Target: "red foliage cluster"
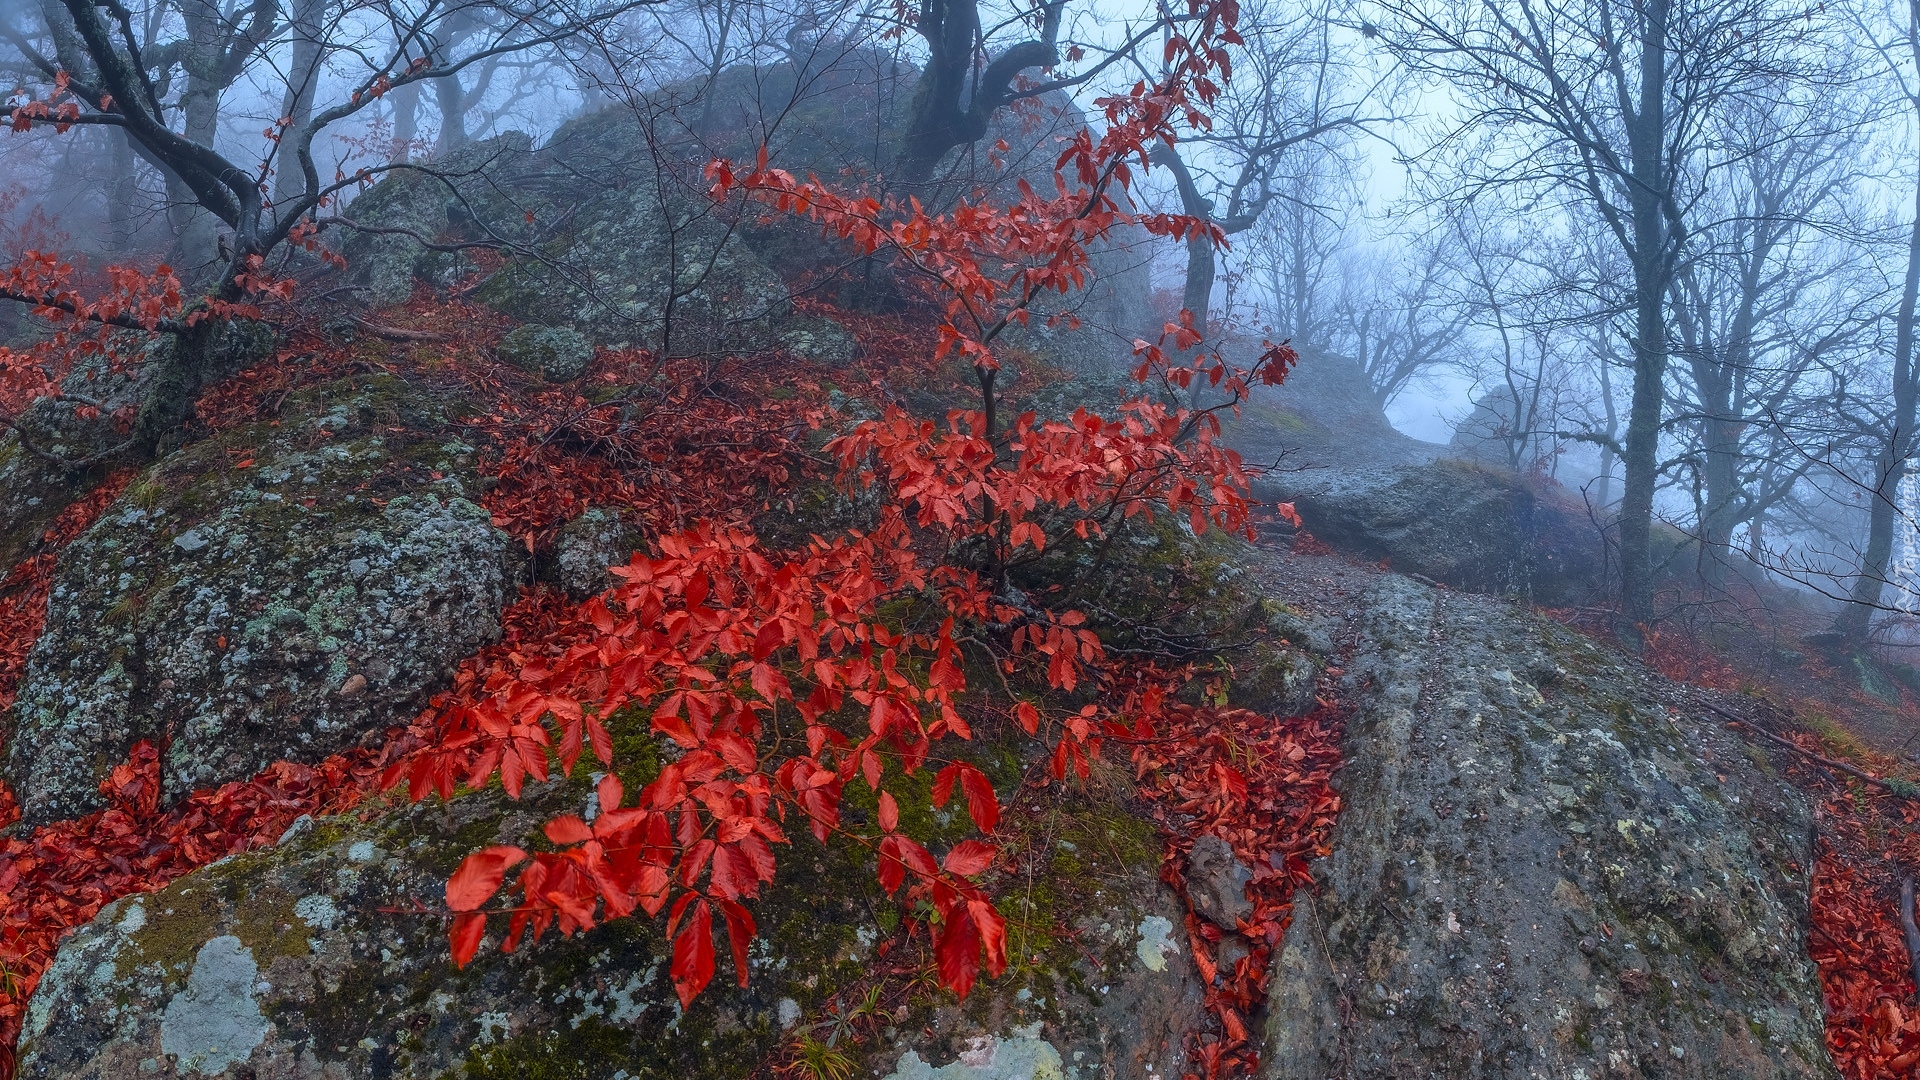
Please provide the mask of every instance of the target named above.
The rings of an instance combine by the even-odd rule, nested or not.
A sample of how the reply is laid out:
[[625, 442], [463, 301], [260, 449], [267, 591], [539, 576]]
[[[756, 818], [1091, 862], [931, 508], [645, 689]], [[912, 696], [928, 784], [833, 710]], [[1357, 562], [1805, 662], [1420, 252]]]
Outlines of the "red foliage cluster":
[[[555, 925], [564, 934], [642, 909], [656, 915], [674, 896], [675, 982], [685, 1002], [712, 976], [711, 907], [726, 915], [740, 979], [753, 920], [740, 905], [773, 876], [781, 820], [791, 809], [823, 838], [831, 831], [876, 848], [881, 885], [896, 892], [910, 875], [938, 915], [941, 979], [963, 995], [982, 965], [997, 973], [1005, 964], [1003, 920], [969, 876], [986, 868], [996, 851], [990, 844], [958, 848], [942, 863], [892, 827], [883, 779], [891, 766], [910, 774], [927, 763], [934, 740], [972, 734], [953, 702], [963, 689], [956, 626], [1011, 628], [1007, 669], [1023, 655], [1058, 689], [1073, 690], [1102, 649], [1077, 612], [1021, 611], [999, 598], [995, 581], [946, 559], [963, 543], [985, 538], [997, 567], [1025, 547], [1037, 552], [1062, 535], [1097, 536], [1108, 523], [1161, 506], [1184, 510], [1195, 528], [1247, 529], [1247, 479], [1236, 456], [1203, 438], [1186, 447], [1175, 442], [1185, 418], [1143, 403], [1117, 425], [1082, 412], [1066, 424], [1019, 419], [1001, 456], [982, 434], [982, 416], [958, 412], [944, 431], [894, 410], [829, 444], [849, 487], [881, 486], [885, 495], [877, 528], [820, 541], [790, 559], [770, 556], [743, 530], [704, 525], [658, 542], [662, 554], [615, 569], [627, 582], [577, 610], [591, 628], [574, 631], [565, 652], [490, 672], [412, 730], [422, 750], [392, 772], [417, 797], [485, 783], [497, 771], [511, 795], [528, 775], [544, 778], [551, 744], [568, 771], [588, 746], [604, 765], [613, 763], [605, 719], [632, 705], [650, 710], [650, 726], [686, 751], [627, 807], [617, 780], [601, 792], [602, 816], [592, 824], [566, 817], [549, 824], [548, 837], [561, 851], [533, 856], [519, 878], [505, 948]], [[468, 959], [484, 935], [481, 909], [528, 854], [517, 848], [496, 848], [474, 854], [449, 888], [456, 955]], [[1085, 773], [1103, 729], [1122, 723], [1091, 704], [1050, 724], [1054, 774]], [[854, 835], [839, 820], [840, 787], [858, 776], [880, 793], [880, 834]], [[785, 706], [799, 713], [806, 748], [777, 761], [759, 756], [762, 720]], [[999, 816], [992, 790], [971, 766], [954, 763], [942, 775], [942, 797], [958, 782], [983, 833]], [[901, 601], [926, 605], [920, 630], [894, 630], [879, 610]], [[1012, 716], [1030, 735], [1040, 733], [1040, 710], [1023, 701]]]
[[1157, 739], [1137, 746], [1132, 754], [1137, 774], [1156, 801], [1155, 816], [1171, 837], [1161, 876], [1185, 896], [1185, 857], [1196, 837], [1209, 834], [1222, 838], [1254, 872], [1246, 891], [1254, 909], [1237, 928], [1250, 950], [1225, 970], [1216, 965], [1223, 931], [1190, 910], [1185, 923], [1194, 959], [1206, 983], [1205, 1002], [1219, 1030], [1189, 1035], [1188, 1060], [1206, 1080], [1256, 1074], [1260, 1042], [1248, 1033], [1247, 1020], [1266, 1000], [1269, 975], [1290, 922], [1295, 891], [1311, 884], [1308, 863], [1328, 853], [1331, 830], [1341, 803], [1330, 782], [1339, 765], [1344, 716], [1325, 704], [1302, 716], [1281, 721], [1244, 710], [1170, 705], [1162, 712]]
[[[796, 437], [807, 429], [808, 398], [788, 393], [783, 400], [768, 395], [774, 384], [765, 368], [734, 360], [716, 367], [690, 360], [657, 363], [644, 353], [617, 353], [600, 356], [589, 383], [604, 387], [639, 382], [666, 387], [640, 396], [590, 400], [574, 387], [547, 388], [516, 396], [503, 394], [491, 411], [473, 422], [494, 450], [499, 481], [483, 500], [498, 525], [533, 548], [546, 546], [562, 523], [592, 506], [626, 508], [657, 533], [678, 531], [701, 519], [735, 521], [759, 508], [761, 499], [788, 486], [805, 462], [796, 452]], [[782, 381], [789, 390], [815, 391], [816, 384], [789, 371]], [[715, 382], [733, 383], [731, 394], [715, 393]]]
[[1850, 1080], [1882, 1080], [1893, 1077], [1913, 1077], [1920, 1062], [1920, 1011], [1915, 1010], [1912, 975], [1900, 927], [1895, 922], [1884, 875], [1869, 875], [1880, 880], [1868, 881], [1829, 850], [1820, 859], [1813, 886], [1812, 917], [1816, 930], [1809, 947], [1821, 974], [1827, 1013], [1825, 1041], [1842, 1075]]
[[158, 810], [161, 787], [159, 754], [144, 741], [134, 747], [129, 762], [115, 768], [101, 787], [110, 807], [81, 818], [45, 826], [0, 844], [0, 1077], [10, 1077], [25, 1003], [65, 932], [91, 919], [103, 906], [123, 896], [160, 889], [178, 877], [218, 859], [275, 841], [299, 815], [344, 811], [373, 789], [379, 766], [373, 754], [361, 752], [333, 756], [314, 766], [278, 762], [251, 779], [192, 794], [171, 810]]
[[[717, 162], [710, 173], [717, 198], [735, 192], [816, 221], [869, 255], [885, 249], [938, 284], [946, 310], [933, 357], [958, 352], [980, 373], [984, 412], [952, 414], [944, 429], [893, 410], [831, 444], [845, 484], [882, 493], [877, 525], [777, 556], [736, 525], [751, 500], [788, 482], [802, 410], [765, 393], [726, 394], [705, 367], [664, 383], [685, 391], [600, 402], [559, 387], [505, 395], [476, 425], [500, 457], [489, 509], [533, 550], [578, 509], [609, 503], [649, 520], [657, 550], [617, 569], [625, 583], [579, 606], [536, 591], [507, 613], [507, 639], [466, 662], [451, 689], [382, 753], [335, 756], [316, 768], [282, 765], [159, 812], [158, 754], [144, 744], [103, 786], [111, 808], [10, 841], [0, 855], [6, 948], [30, 984], [58, 934], [118, 895], [153, 888], [206, 861], [272, 838], [297, 814], [351, 805], [374, 785], [406, 781], [415, 799], [500, 778], [510, 795], [557, 762], [569, 771], [586, 748], [611, 765], [610, 718], [633, 707], [684, 752], [639, 793], [604, 778], [594, 821], [568, 815], [547, 823], [548, 852], [497, 846], [471, 855], [447, 885], [455, 956], [465, 963], [483, 940], [490, 898], [508, 892], [506, 948], [552, 927], [564, 934], [639, 910], [668, 913], [673, 982], [686, 1004], [714, 974], [714, 911], [725, 923], [742, 983], [754, 920], [744, 906], [772, 876], [785, 820], [871, 846], [883, 888], [927, 901], [941, 981], [964, 996], [981, 968], [996, 974], [1005, 963], [1004, 921], [975, 878], [998, 854], [988, 840], [963, 841], [940, 860], [900, 831], [888, 774], [939, 765], [935, 802], [961, 794], [983, 835], [994, 831], [1000, 808], [990, 783], [968, 764], [933, 757], [937, 740], [972, 734], [954, 701], [966, 685], [958, 655], [962, 634], [982, 635], [1004, 671], [1071, 694], [1106, 658], [1080, 613], [1030, 609], [1001, 590], [1010, 563], [1156, 507], [1184, 514], [1193, 527], [1249, 531], [1248, 479], [1236, 455], [1218, 446], [1215, 416], [1135, 401], [1115, 420], [1080, 412], [1070, 422], [995, 424], [991, 342], [1040, 293], [1084, 285], [1091, 243], [1123, 224], [1174, 238], [1219, 231], [1194, 218], [1134, 213], [1123, 193], [1153, 143], [1173, 141], [1177, 121], [1200, 130], [1236, 37], [1233, 0], [1199, 2], [1166, 40], [1163, 79], [1102, 101], [1104, 134], [1083, 129], [1059, 157], [1053, 198], [1025, 189], [1014, 206], [965, 201], [946, 215], [844, 195], [760, 166], [743, 177]], [[1259, 997], [1305, 855], [1320, 848], [1337, 802], [1326, 788], [1335, 736], [1325, 717], [1288, 729], [1245, 713], [1162, 711], [1155, 695], [1057, 710], [1017, 702], [1008, 719], [1049, 745], [1055, 778], [1085, 774], [1104, 737], [1146, 738], [1164, 720], [1197, 750], [1159, 764], [1170, 823], [1222, 834], [1261, 868], [1255, 914], [1245, 927], [1256, 950], [1208, 992], [1224, 1035], [1194, 1047], [1210, 1078], [1251, 1063], [1243, 1020]], [[1138, 343], [1143, 373], [1185, 387], [1198, 375], [1239, 397], [1254, 382], [1278, 383], [1295, 357], [1275, 346], [1248, 372], [1203, 356], [1179, 371], [1158, 345]], [[57, 265], [18, 282], [57, 323], [125, 314], [61, 292]], [[878, 832], [855, 833], [838, 814], [843, 785], [857, 779], [877, 791]], [[178, 295], [149, 299], [151, 279], [116, 281], [147, 327]], [[1163, 335], [1184, 355], [1200, 344], [1186, 314]], [[797, 714], [803, 731], [766, 743], [768, 721]], [[1216, 935], [1194, 924], [1196, 954], [1209, 964]], [[16, 1026], [21, 995], [8, 991], [0, 1015]], [[253, 291], [280, 297], [281, 284], [247, 274]], [[1238, 769], [1248, 753], [1265, 763], [1252, 777]], [[204, 416], [239, 414], [215, 401]]]

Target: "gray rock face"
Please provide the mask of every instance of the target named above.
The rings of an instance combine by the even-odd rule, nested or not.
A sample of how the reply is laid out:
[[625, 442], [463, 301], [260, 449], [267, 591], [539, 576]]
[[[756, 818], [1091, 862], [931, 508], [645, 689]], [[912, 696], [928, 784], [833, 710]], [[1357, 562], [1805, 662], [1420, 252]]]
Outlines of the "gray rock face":
[[1363, 605], [1362, 640], [1349, 677], [1365, 691], [1347, 732], [1341, 813], [1318, 895], [1302, 893], [1272, 981], [1263, 1067], [1273, 1080], [1448, 1078], [1828, 1078], [1836, 1075], [1825, 1050], [1820, 985], [1805, 948], [1811, 819], [1799, 796], [1755, 767], [1743, 747], [1718, 725], [1666, 712], [1651, 679], [1568, 631], [1483, 598], [1453, 596], [1389, 576], [1374, 584]]
[[[370, 824], [328, 818], [291, 829], [279, 847], [223, 860], [152, 894], [117, 901], [67, 939], [35, 992], [25, 1026], [19, 1075], [25, 1080], [111, 1080], [139, 1076], [338, 1080], [362, 1077], [667, 1077], [708, 1080], [756, 1075], [797, 1025], [825, 1039], [833, 1012], [858, 1002], [875, 963], [874, 913], [889, 906], [873, 884], [872, 863], [850, 844], [819, 845], [803, 830], [782, 853], [781, 877], [751, 908], [762, 936], [751, 952], [749, 988], [733, 984], [724, 934], [718, 943], [721, 976], [684, 1012], [670, 981], [663, 919], [627, 918], [563, 940], [555, 933], [510, 955], [499, 951], [498, 926], [465, 970], [450, 962], [441, 900], [447, 876], [466, 852], [493, 842], [522, 842], [553, 812], [580, 809], [589, 788], [578, 780], [530, 786], [527, 804], [510, 803], [497, 791], [399, 809]], [[1183, 1071], [1182, 1035], [1200, 1014], [1200, 986], [1177, 924], [1179, 907], [1145, 861], [1058, 885], [1062, 896], [1097, 913], [1076, 918], [1060, 971], [1042, 965], [977, 985], [963, 1006], [920, 993], [839, 1042], [863, 1075], [945, 1080], [1164, 1079]], [[1020, 940], [1031, 950], [1052, 951], [1032, 935]]]
[[1260, 390], [1226, 432], [1227, 440], [1251, 462], [1281, 462], [1281, 468], [1256, 480], [1255, 493], [1261, 500], [1294, 502], [1310, 534], [1342, 551], [1389, 561], [1394, 570], [1418, 574], [1458, 588], [1558, 606], [1588, 603], [1604, 586], [1605, 552], [1597, 530], [1575, 493], [1486, 464], [1441, 459], [1447, 448], [1413, 439], [1394, 429], [1354, 360], [1309, 349], [1281, 387]]
[[[449, 235], [477, 238], [476, 223], [523, 223], [524, 213], [510, 193], [510, 181], [531, 168], [532, 137], [521, 132], [510, 132], [467, 145], [435, 165], [439, 176], [404, 170], [391, 174], [348, 205], [347, 215], [355, 221], [381, 229], [405, 231], [349, 232], [343, 250], [352, 279], [368, 288], [375, 304], [394, 304], [406, 301], [420, 280], [445, 288], [478, 267], [462, 252], [431, 252], [419, 242]], [[521, 229], [504, 234], [513, 239], [525, 239]]]
[[[195, 388], [159, 376], [174, 355], [176, 339], [160, 334], [138, 345], [139, 335], [126, 333], [116, 346], [130, 352], [125, 370], [115, 371], [98, 355], [63, 377], [60, 392], [94, 404], [84, 408], [79, 401], [35, 400], [18, 419], [34, 446], [48, 454], [71, 462], [93, 460], [77, 470], [27, 450], [17, 429], [0, 429], [0, 566], [10, 566], [38, 543], [45, 527], [65, 508], [113, 470], [125, 465], [140, 411], [158, 382], [174, 392], [187, 393]], [[255, 321], [210, 324], [198, 375], [205, 383], [224, 377], [272, 355], [274, 336], [270, 328]], [[168, 432], [165, 442], [177, 440], [177, 433]]]
[[547, 259], [512, 261], [477, 290], [475, 297], [518, 319], [570, 325], [602, 344], [660, 347], [679, 352], [694, 348], [738, 346], [756, 338], [791, 309], [785, 285], [714, 212], [688, 194], [662, 206], [660, 191], [648, 180], [601, 189], [573, 209], [564, 232], [547, 245]]
[[588, 510], [562, 527], [555, 541], [555, 557], [560, 585], [574, 598], [583, 599], [601, 592], [617, 583], [617, 579], [608, 571], [610, 566], [626, 564], [643, 539], [638, 530], [623, 522], [616, 512], [597, 508]]
[[1292, 500], [1311, 534], [1339, 549], [1388, 561], [1394, 570], [1419, 574], [1461, 589], [1555, 605], [1585, 603], [1602, 589], [1605, 557], [1598, 533], [1578, 510], [1549, 499], [1511, 473], [1443, 459], [1435, 462], [1387, 464], [1360, 461], [1336, 471], [1283, 474], [1260, 481], [1255, 491], [1267, 498]]
[[497, 347], [498, 354], [502, 360], [542, 377], [548, 382], [570, 382], [584, 374], [593, 356], [592, 346], [583, 335], [571, 329], [533, 324], [519, 327], [504, 335]]
[[28, 661], [7, 746], [6, 773], [30, 824], [74, 816], [100, 806], [97, 784], [140, 738], [162, 747], [166, 797], [252, 774], [277, 759], [312, 760], [410, 718], [462, 659], [495, 638], [514, 567], [511, 542], [467, 496], [478, 494], [468, 447], [405, 441], [376, 422], [400, 389], [384, 384], [357, 392], [331, 387], [324, 412], [291, 411], [279, 426], [242, 429], [169, 458], [137, 483], [60, 557], [44, 630]]
[[1253, 873], [1234, 853], [1226, 842], [1213, 835], [1204, 835], [1195, 842], [1188, 859], [1188, 889], [1195, 911], [1215, 925], [1230, 930], [1253, 912], [1254, 906], [1244, 893]]

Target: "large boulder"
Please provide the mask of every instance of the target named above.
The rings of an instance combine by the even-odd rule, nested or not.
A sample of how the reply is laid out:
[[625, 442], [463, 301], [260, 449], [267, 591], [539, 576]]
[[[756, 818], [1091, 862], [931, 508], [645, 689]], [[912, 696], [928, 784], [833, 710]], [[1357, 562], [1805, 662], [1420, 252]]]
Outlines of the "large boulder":
[[[1293, 502], [1312, 536], [1338, 549], [1458, 588], [1555, 606], [1589, 603], [1605, 588], [1606, 552], [1594, 517], [1576, 495], [1545, 479], [1521, 475], [1496, 466], [1445, 458], [1446, 448], [1408, 437], [1393, 427], [1357, 362], [1339, 355], [1303, 347], [1299, 364], [1279, 388], [1261, 388], [1224, 431], [1226, 440], [1251, 463], [1278, 466], [1256, 479], [1255, 494], [1265, 502]], [[1252, 343], [1240, 341], [1236, 355], [1251, 356]]]
[[[585, 806], [590, 787], [582, 776], [531, 787], [524, 804], [492, 791], [392, 810], [368, 824], [340, 818], [297, 823], [277, 847], [222, 861], [151, 895], [119, 900], [66, 940], [35, 992], [25, 1022], [19, 1076], [33, 1080], [204, 1077], [328, 1080], [346, 1077], [735, 1078], [767, 1072], [802, 1034], [843, 1054], [859, 1074], [905, 1080], [1095, 1076], [1137, 1080], [1181, 1075], [1184, 1032], [1201, 1019], [1200, 987], [1180, 930], [1181, 907], [1155, 875], [1161, 844], [1139, 817], [1106, 797], [1080, 802], [1029, 850], [1047, 875], [1042, 887], [1007, 888], [1018, 956], [1006, 977], [980, 983], [964, 1003], [947, 994], [904, 989], [916, 966], [899, 960], [921, 943], [897, 933], [900, 908], [877, 892], [871, 859], [851, 843], [819, 844], [802, 828], [780, 852], [780, 878], [751, 908], [759, 928], [746, 989], [734, 985], [724, 934], [716, 943], [721, 975], [683, 1012], [672, 988], [662, 919], [633, 916], [563, 940], [555, 933], [510, 955], [499, 950], [498, 926], [464, 970], [450, 961], [441, 897], [447, 876], [467, 852], [494, 841], [524, 844], [546, 815]], [[915, 827], [943, 830], [933, 815], [918, 814]]]
[[517, 242], [529, 237], [525, 216], [534, 206], [522, 206], [514, 187], [534, 166], [531, 135], [514, 131], [468, 145], [436, 162], [433, 171], [403, 169], [391, 173], [349, 204], [345, 216], [359, 228], [347, 227], [342, 249], [352, 281], [365, 287], [376, 305], [405, 302], [420, 281], [445, 288], [480, 269], [467, 250], [433, 250], [428, 244], [450, 247], [445, 241], [478, 241], [488, 232], [495, 238]]
[[676, 190], [663, 197], [663, 185], [641, 177], [595, 191], [576, 205], [537, 256], [512, 260], [476, 291], [476, 298], [517, 319], [570, 326], [603, 344], [645, 346], [680, 354], [692, 350], [753, 344], [772, 335], [766, 328], [788, 314], [791, 306], [784, 283], [744, 244], [716, 205]]
[[1316, 893], [1302, 892], [1271, 985], [1263, 1073], [1274, 1080], [1446, 1078], [1831, 1078], [1837, 1076], [1825, 1050], [1821, 986], [1806, 951], [1812, 825], [1809, 807], [1717, 722], [1676, 710], [1663, 681], [1570, 631], [1485, 598], [1460, 596], [1384, 575], [1359, 600], [1360, 644], [1346, 675], [1360, 699], [1345, 736], [1341, 815]]
[[1255, 491], [1268, 499], [1293, 501], [1313, 536], [1345, 551], [1387, 561], [1394, 569], [1427, 577], [1458, 588], [1555, 606], [1570, 606], [1591, 601], [1604, 590], [1606, 558], [1599, 530], [1570, 496], [1545, 481], [1527, 479], [1502, 469], [1444, 459], [1426, 462], [1383, 463], [1360, 458], [1344, 468], [1274, 474], [1259, 481]]
[[59, 557], [45, 627], [30, 656], [6, 745], [6, 775], [30, 824], [74, 816], [102, 805], [97, 784], [143, 738], [163, 748], [167, 798], [252, 773], [278, 759], [312, 760], [410, 719], [464, 658], [495, 637], [516, 569], [514, 546], [474, 501], [480, 493], [471, 447], [433, 432], [432, 406], [394, 378], [316, 387], [291, 401], [280, 422], [245, 426], [170, 456], [139, 480]]

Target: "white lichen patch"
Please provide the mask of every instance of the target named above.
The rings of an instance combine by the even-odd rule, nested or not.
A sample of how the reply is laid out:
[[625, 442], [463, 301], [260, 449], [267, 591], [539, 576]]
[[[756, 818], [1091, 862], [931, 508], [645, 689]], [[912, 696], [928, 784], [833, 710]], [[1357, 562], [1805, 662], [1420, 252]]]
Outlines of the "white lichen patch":
[[887, 1080], [1065, 1080], [1066, 1072], [1058, 1050], [1039, 1036], [1040, 1025], [1036, 1023], [1013, 1031], [1006, 1037], [984, 1036], [973, 1039], [955, 1062], [935, 1068], [910, 1049]]
[[1139, 937], [1136, 952], [1143, 965], [1150, 971], [1159, 972], [1167, 969], [1167, 957], [1179, 954], [1179, 947], [1172, 939], [1173, 925], [1169, 919], [1159, 915], [1148, 915], [1142, 919], [1137, 929]]
[[571, 1017], [570, 1025], [577, 1029], [588, 1018], [599, 1017], [614, 1025], [621, 1026], [631, 1025], [643, 1015], [650, 1003], [644, 996], [645, 985], [651, 981], [651, 971], [632, 976], [623, 983], [596, 993], [591, 990], [584, 991], [579, 995], [583, 1006]]
[[339, 909], [332, 898], [324, 894], [314, 894], [302, 898], [294, 903], [293, 912], [311, 929], [322, 932], [332, 930], [338, 923], [341, 917]]
[[259, 972], [253, 954], [236, 936], [224, 935], [206, 942], [199, 950], [185, 990], [168, 1002], [161, 1026], [161, 1049], [177, 1058], [179, 1070], [217, 1076], [233, 1065], [245, 1061], [267, 1036], [268, 1024], [254, 995]]

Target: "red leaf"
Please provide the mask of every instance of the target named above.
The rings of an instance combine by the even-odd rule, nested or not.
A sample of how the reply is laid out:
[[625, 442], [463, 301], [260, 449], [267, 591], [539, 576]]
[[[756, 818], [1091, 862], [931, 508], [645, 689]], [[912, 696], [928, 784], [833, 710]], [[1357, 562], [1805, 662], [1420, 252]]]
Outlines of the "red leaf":
[[748, 948], [757, 931], [757, 927], [750, 913], [741, 905], [732, 901], [722, 900], [720, 904], [727, 925], [729, 940], [739, 986], [746, 989], [749, 981]]
[[457, 967], [464, 968], [476, 952], [484, 934], [485, 926], [485, 915], [477, 912], [465, 912], [455, 916], [450, 933], [451, 948]]
[[879, 823], [883, 831], [891, 834], [897, 830], [899, 813], [897, 804], [891, 794], [883, 791], [879, 796]]
[[960, 780], [967, 802], [970, 816], [982, 833], [993, 833], [999, 819], [1000, 809], [990, 779], [975, 767], [963, 763], [958, 766], [960, 770]]
[[959, 906], [950, 913], [937, 943], [936, 952], [941, 981], [964, 1000], [974, 983], [980, 964], [980, 937], [969, 908]]
[[487, 848], [467, 856], [448, 881], [445, 892], [449, 908], [457, 912], [469, 912], [478, 908], [499, 890], [506, 870], [528, 857], [521, 848], [502, 845]]
[[944, 807], [950, 798], [961, 768], [958, 762], [941, 770], [937, 775], [931, 790], [931, 801], [935, 807]]
[[960, 842], [949, 853], [942, 864], [947, 871], [963, 876], [973, 876], [981, 873], [990, 867], [999, 851], [995, 846], [982, 841], [970, 839]]
[[1006, 948], [1006, 921], [989, 901], [975, 899], [968, 901], [968, 909], [980, 934], [985, 955], [986, 969], [991, 976], [996, 977], [1003, 973], [1007, 965]]
[[715, 967], [715, 952], [712, 938], [711, 915], [707, 900], [701, 899], [694, 903], [691, 916], [675, 937], [670, 972], [683, 1010], [710, 983]]
[[592, 829], [577, 815], [563, 815], [548, 822], [544, 828], [545, 834], [553, 844], [564, 846], [581, 843], [592, 838], [593, 834]]

